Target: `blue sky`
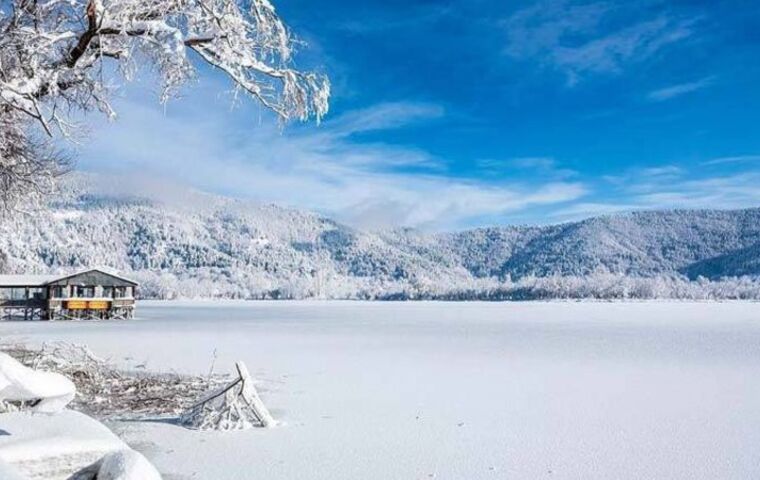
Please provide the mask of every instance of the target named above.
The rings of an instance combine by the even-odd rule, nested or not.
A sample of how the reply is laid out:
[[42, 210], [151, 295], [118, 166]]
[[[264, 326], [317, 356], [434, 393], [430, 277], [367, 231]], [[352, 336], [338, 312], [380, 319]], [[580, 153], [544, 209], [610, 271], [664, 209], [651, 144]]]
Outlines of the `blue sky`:
[[331, 77], [334, 95], [330, 114], [321, 125], [290, 125], [281, 131], [271, 116], [249, 101], [231, 108], [228, 82], [218, 73], [203, 69], [197, 83], [163, 108], [149, 82], [138, 81], [124, 89], [116, 108], [120, 117], [112, 126], [94, 122], [92, 139], [80, 150], [82, 169], [119, 172], [129, 169], [209, 191], [314, 210], [361, 227], [407, 226], [436, 230], [511, 223], [554, 223], [602, 213], [638, 209], [760, 206], [760, 20], [758, 1], [588, 1], [542, 0], [538, 2], [346, 0], [278, 0], [275, 6], [295, 33], [309, 44], [300, 51], [297, 66], [324, 70]]

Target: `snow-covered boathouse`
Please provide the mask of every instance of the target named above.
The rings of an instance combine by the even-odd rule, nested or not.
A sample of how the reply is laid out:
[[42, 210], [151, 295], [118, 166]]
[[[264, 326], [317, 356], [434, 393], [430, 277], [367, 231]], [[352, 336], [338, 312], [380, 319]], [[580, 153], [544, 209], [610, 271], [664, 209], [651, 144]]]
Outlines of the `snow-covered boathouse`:
[[51, 320], [81, 318], [90, 319], [132, 318], [135, 306], [135, 292], [138, 284], [131, 280], [100, 269], [90, 269], [67, 275], [0, 275], [0, 318], [4, 319]]

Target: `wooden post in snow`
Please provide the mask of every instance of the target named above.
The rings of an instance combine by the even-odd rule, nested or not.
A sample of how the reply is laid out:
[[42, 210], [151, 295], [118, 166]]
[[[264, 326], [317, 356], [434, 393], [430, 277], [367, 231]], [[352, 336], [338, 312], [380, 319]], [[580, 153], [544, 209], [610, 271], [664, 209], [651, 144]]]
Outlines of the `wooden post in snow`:
[[268, 428], [273, 427], [276, 422], [272, 417], [268, 410], [259, 397], [246, 366], [241, 360], [235, 364], [242, 383], [241, 396], [246, 402], [254, 413], [263, 427]]

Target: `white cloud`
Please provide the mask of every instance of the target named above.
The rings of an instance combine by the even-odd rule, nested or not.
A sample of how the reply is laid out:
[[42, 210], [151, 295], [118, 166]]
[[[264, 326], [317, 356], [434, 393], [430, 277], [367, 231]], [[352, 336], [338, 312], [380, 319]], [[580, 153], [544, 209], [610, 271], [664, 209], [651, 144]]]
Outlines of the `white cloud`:
[[481, 159], [476, 161], [479, 171], [489, 174], [502, 174], [520, 171], [531, 173], [540, 178], [565, 179], [576, 177], [578, 172], [571, 169], [562, 167], [554, 158], [550, 157], [522, 157], [503, 159]]
[[511, 160], [510, 163], [514, 166], [518, 168], [530, 169], [551, 170], [555, 169], [557, 167], [557, 163], [555, 159], [550, 157], [520, 157]]
[[93, 141], [84, 152], [83, 167], [93, 170], [135, 171], [169, 178], [205, 190], [318, 211], [362, 227], [410, 226], [433, 229], [466, 227], [475, 219], [489, 218], [496, 222], [505, 215], [531, 207], [559, 204], [577, 199], [587, 192], [579, 182], [548, 181], [537, 184], [499, 183], [444, 176], [444, 161], [419, 148], [380, 142], [367, 143], [354, 138], [365, 133], [382, 131], [421, 122], [436, 121], [444, 112], [439, 106], [410, 102], [387, 103], [351, 112], [326, 122], [321, 126], [295, 127], [282, 131], [267, 121], [241, 131], [240, 121], [212, 108], [201, 108], [176, 116], [163, 114], [160, 108], [126, 101], [120, 108], [120, 119], [116, 124], [96, 130]]
[[393, 102], [380, 104], [367, 108], [351, 111], [331, 121], [330, 128], [330, 134], [338, 136], [348, 136], [352, 134], [398, 128], [414, 122], [443, 117], [444, 109], [438, 105], [425, 103]]
[[652, 101], [659, 102], [667, 100], [706, 88], [713, 84], [714, 80], [713, 75], [696, 81], [679, 84], [666, 87], [652, 91], [647, 96], [648, 99]]
[[760, 162], [760, 155], [742, 155], [738, 156], [733, 156], [716, 158], [703, 162], [702, 165], [711, 166], [717, 165], [734, 164], [738, 164], [750, 162]]
[[618, 184], [617, 188], [606, 194], [611, 198], [615, 198], [617, 202], [580, 203], [557, 209], [557, 214], [589, 216], [623, 210], [691, 208], [718, 209], [734, 209], [760, 206], [760, 172], [747, 171], [736, 174], [705, 177], [691, 177], [663, 175], [647, 176], [643, 171], [640, 175], [632, 171], [624, 176], [627, 180]]
[[635, 202], [649, 208], [741, 208], [760, 205], [760, 172], [743, 172], [738, 174], [685, 180], [666, 184], [651, 185], [648, 191], [634, 197]]
[[600, 177], [601, 180], [618, 188], [633, 190], [644, 188], [650, 185], [658, 185], [664, 182], [669, 182], [682, 177], [685, 172], [681, 167], [674, 165], [659, 165], [661, 166], [631, 168], [619, 174], [611, 175], [604, 175]]
[[649, 167], [637, 169], [635, 171], [635, 176], [642, 177], [653, 178], [657, 177], [661, 179], [666, 178], [668, 179], [680, 176], [684, 173], [681, 167], [674, 165], [663, 165], [661, 166]]
[[760, 207], [760, 172], [750, 170], [733, 174], [711, 175], [694, 168], [688, 170], [672, 165], [664, 165], [659, 167], [633, 168], [615, 176], [602, 177], [603, 182], [597, 185], [593, 193], [578, 201], [552, 208], [547, 215], [553, 221], [560, 220], [567, 221], [614, 213], [639, 210], [684, 209], [735, 209]]
[[504, 22], [508, 38], [506, 53], [516, 59], [534, 59], [554, 67], [566, 73], [570, 85], [577, 82], [587, 73], [616, 74], [622, 72], [627, 65], [648, 59], [667, 46], [691, 36], [696, 19], [674, 17], [664, 12], [650, 18], [640, 18], [640, 9], [632, 9], [625, 3], [600, 2], [582, 3], [565, 0], [543, 0], [529, 7], [517, 11]]

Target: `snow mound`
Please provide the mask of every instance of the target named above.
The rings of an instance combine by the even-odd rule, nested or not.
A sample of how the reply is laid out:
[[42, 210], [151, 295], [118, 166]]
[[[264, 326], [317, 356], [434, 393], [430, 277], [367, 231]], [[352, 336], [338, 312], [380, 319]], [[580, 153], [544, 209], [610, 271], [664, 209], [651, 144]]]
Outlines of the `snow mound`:
[[0, 436], [0, 461], [18, 470], [20, 474], [30, 478], [53, 479], [66, 479], [99, 462], [107, 454], [129, 448], [126, 444], [117, 437], [106, 427], [99, 422], [83, 414], [68, 410], [51, 415], [39, 415], [29, 412], [15, 412], [0, 415], [0, 423], [7, 434]]
[[60, 411], [73, 399], [76, 392], [75, 385], [68, 379], [62, 375], [56, 373], [33, 370], [23, 365], [5, 353], [0, 352], [0, 404], [4, 404], [6, 408], [11, 408], [15, 404], [29, 404], [33, 412], [52, 413]]
[[98, 471], [97, 480], [160, 480], [161, 476], [149, 462], [139, 453], [133, 450], [123, 450], [106, 455], [103, 459], [100, 467]]
[[81, 413], [64, 409], [76, 394], [75, 384], [62, 375], [50, 372], [37, 371], [23, 365], [7, 354], [0, 352], [0, 411], [12, 412], [0, 414], [0, 480], [42, 479], [51, 480], [160, 480], [161, 476], [143, 456], [132, 450], [101, 423]]

